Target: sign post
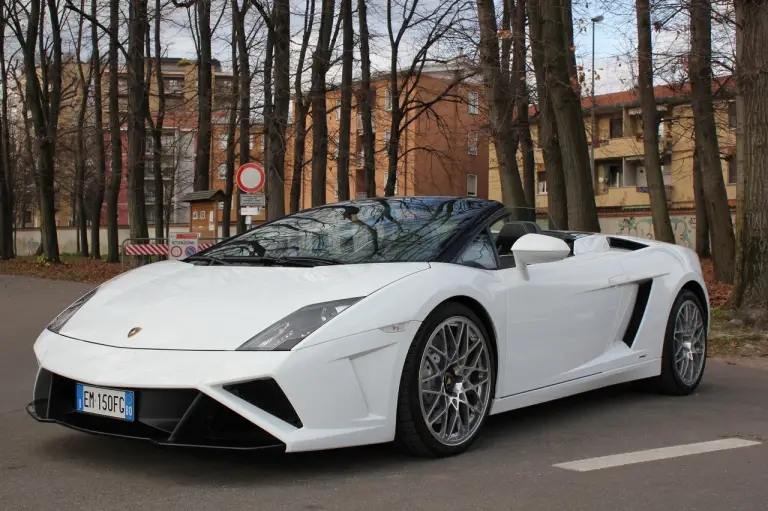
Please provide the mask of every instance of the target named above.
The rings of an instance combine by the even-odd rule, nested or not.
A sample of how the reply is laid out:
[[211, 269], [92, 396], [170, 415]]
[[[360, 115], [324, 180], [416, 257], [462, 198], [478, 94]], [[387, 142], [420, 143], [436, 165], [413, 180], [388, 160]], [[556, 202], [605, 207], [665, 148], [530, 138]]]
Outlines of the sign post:
[[194, 255], [198, 250], [200, 234], [198, 233], [170, 233], [168, 256], [169, 260], [179, 260]]
[[247, 163], [242, 165], [241, 165], [237, 172], [236, 181], [239, 189], [246, 194], [254, 194], [260, 192], [263, 188], [265, 181], [265, 173], [263, 168], [257, 163]]

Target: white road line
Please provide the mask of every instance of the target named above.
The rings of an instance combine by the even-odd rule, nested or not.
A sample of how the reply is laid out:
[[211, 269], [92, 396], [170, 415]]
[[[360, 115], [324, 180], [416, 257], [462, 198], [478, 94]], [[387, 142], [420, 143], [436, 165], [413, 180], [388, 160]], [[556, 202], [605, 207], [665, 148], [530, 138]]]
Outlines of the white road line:
[[735, 438], [728, 438], [719, 440], [674, 446], [606, 456], [586, 459], [553, 465], [554, 467], [581, 472], [597, 470], [626, 465], [711, 452], [759, 445], [761, 442]]

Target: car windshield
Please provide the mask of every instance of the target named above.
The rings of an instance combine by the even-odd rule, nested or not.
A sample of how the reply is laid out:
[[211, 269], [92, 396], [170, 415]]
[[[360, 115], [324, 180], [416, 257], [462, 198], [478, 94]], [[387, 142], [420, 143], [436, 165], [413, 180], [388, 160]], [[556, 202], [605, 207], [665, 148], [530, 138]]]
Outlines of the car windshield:
[[501, 206], [497, 202], [473, 199], [449, 198], [382, 198], [345, 202], [302, 211], [256, 228], [208, 249], [203, 253], [206, 257], [230, 260], [240, 258], [254, 260], [296, 259], [301, 258], [323, 260], [328, 264], [341, 264], [383, 262], [434, 261], [458, 231], [473, 224], [482, 213]]

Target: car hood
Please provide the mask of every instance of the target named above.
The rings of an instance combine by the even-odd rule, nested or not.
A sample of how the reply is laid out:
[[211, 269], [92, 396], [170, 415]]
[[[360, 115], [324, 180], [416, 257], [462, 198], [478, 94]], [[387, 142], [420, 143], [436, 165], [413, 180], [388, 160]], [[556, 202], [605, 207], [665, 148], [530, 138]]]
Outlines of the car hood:
[[[395, 281], [428, 268], [429, 263], [391, 263], [321, 266], [309, 268], [252, 266], [198, 266], [173, 260], [148, 265], [119, 276], [103, 285], [60, 330], [61, 335], [90, 342], [119, 347], [152, 349], [205, 350], [233, 350], [275, 322], [304, 306], [327, 301], [365, 296]], [[129, 339], [128, 332], [134, 328], [141, 328], [140, 332]]]

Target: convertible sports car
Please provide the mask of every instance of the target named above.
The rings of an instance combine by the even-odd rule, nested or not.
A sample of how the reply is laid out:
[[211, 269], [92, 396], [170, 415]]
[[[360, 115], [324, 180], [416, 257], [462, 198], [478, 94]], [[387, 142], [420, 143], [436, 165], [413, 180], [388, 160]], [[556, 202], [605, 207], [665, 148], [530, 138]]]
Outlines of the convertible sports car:
[[260, 226], [211, 247], [182, 261], [163, 261], [131, 270], [85, 294], [50, 323], [33, 346], [40, 367], [28, 412], [33, 418], [92, 433], [150, 440], [161, 444], [248, 449], [278, 447], [290, 453], [393, 441], [413, 454], [437, 457], [462, 453], [479, 435], [487, 416], [635, 379], [668, 394], [685, 395], [697, 388], [705, 369], [709, 303], [697, 255], [688, 248], [632, 237], [547, 230], [498, 202], [474, 198], [392, 197], [343, 202], [306, 210]]

